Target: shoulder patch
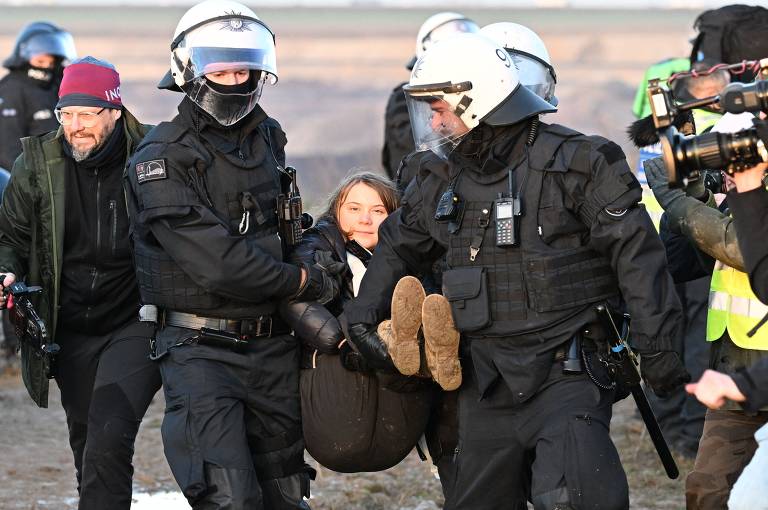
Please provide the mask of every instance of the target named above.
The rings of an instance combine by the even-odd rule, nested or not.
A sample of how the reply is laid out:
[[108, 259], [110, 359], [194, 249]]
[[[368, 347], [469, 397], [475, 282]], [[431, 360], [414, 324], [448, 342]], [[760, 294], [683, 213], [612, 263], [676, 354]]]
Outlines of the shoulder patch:
[[599, 152], [605, 157], [607, 163], [611, 165], [620, 160], [626, 159], [625, 155], [621, 147], [612, 141], [608, 141], [608, 142], [600, 146], [597, 150]]
[[157, 159], [138, 163], [135, 167], [138, 183], [141, 184], [145, 182], [167, 178], [166, 163], [165, 159]]
[[45, 109], [37, 111], [33, 114], [33, 119], [36, 120], [45, 120], [50, 119], [54, 116], [53, 115], [50, 109]]

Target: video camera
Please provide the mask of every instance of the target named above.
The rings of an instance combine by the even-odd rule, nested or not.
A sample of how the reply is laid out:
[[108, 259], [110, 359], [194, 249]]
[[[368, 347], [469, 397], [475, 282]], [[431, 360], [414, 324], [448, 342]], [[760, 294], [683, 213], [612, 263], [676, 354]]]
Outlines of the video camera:
[[[60, 346], [54, 342], [50, 341], [48, 330], [44, 322], [39, 316], [30, 300], [30, 296], [43, 291], [42, 287], [36, 286], [28, 286], [22, 282], [16, 282], [2, 289], [3, 293], [8, 297], [7, 306], [9, 310], [10, 321], [21, 343], [28, 347], [35, 356], [42, 359], [45, 374], [48, 379], [54, 378], [54, 357], [60, 350]], [[6, 275], [0, 273], [0, 283]]]
[[768, 112], [768, 58], [762, 60], [726, 66], [717, 66], [718, 69], [742, 68], [746, 66], [759, 68], [758, 80], [750, 84], [730, 83], [719, 96], [678, 103], [669, 90], [656, 79], [650, 81], [647, 92], [652, 111], [653, 122], [661, 144], [670, 187], [685, 187], [690, 180], [700, 178], [702, 169], [721, 169], [732, 175], [763, 162], [768, 162], [768, 149], [765, 141], [768, 137], [768, 123], [756, 120], [756, 126], [733, 133], [709, 132], [698, 136], [681, 134], [677, 127], [690, 110], [715, 105], [724, 112], [736, 114], [747, 112]]

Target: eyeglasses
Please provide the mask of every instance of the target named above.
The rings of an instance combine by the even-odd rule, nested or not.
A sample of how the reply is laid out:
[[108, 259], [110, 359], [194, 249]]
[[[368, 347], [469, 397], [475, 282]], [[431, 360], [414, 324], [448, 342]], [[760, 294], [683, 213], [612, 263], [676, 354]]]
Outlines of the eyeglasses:
[[81, 125], [87, 128], [93, 127], [96, 125], [99, 115], [107, 108], [102, 108], [96, 112], [74, 112], [57, 109], [55, 111], [56, 118], [60, 124], [66, 126], [71, 125], [75, 118], [77, 117]]

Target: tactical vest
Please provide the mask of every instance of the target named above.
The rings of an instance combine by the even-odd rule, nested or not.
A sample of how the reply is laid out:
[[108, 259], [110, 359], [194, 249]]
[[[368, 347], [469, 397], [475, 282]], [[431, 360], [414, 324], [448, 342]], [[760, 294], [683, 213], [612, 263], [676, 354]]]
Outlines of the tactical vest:
[[[519, 243], [515, 246], [496, 246], [494, 202], [499, 193], [507, 193], [509, 184], [507, 171], [500, 172], [497, 182], [479, 184], [468, 177], [466, 169], [458, 178], [455, 189], [464, 205], [464, 214], [458, 230], [448, 236], [447, 270], [443, 275], [443, 293], [451, 303], [457, 328], [471, 337], [502, 337], [547, 330], [547, 336], [568, 332], [568, 319], [577, 315], [591, 304], [617, 296], [619, 291], [612, 269], [607, 259], [586, 247], [554, 248], [542, 240], [542, 231], [551, 226], [552, 216], [541, 216], [542, 192], [546, 175], [551, 172], [564, 173], [578, 164], [590, 164], [586, 158], [574, 158], [581, 142], [569, 140], [582, 135], [561, 126], [543, 126], [534, 144], [518, 164], [511, 163], [520, 191], [523, 213], [519, 220]], [[473, 258], [471, 251], [479, 246], [479, 250]]]
[[768, 326], [760, 327], [752, 337], [746, 335], [768, 312], [768, 306], [758, 300], [751, 288], [747, 274], [726, 265], [717, 260], [711, 280], [707, 320], [707, 332], [706, 337], [708, 341], [714, 341], [720, 339], [727, 330], [732, 342], [743, 349], [768, 350]]
[[[281, 262], [284, 257], [282, 242], [278, 234], [277, 197], [281, 190], [281, 175], [274, 153], [280, 149], [270, 128], [263, 121], [258, 128], [261, 135], [253, 142], [263, 144], [264, 159], [245, 169], [235, 166], [219, 153], [204, 139], [195, 137], [182, 126], [174, 122], [166, 122], [158, 125], [142, 144], [161, 142], [167, 144], [167, 159], [174, 162], [176, 168], [187, 168], [188, 188], [182, 192], [196, 195], [194, 202], [206, 204], [228, 228], [230, 235], [245, 237], [247, 243], [252, 243]], [[138, 225], [132, 235], [137, 276], [142, 302], [173, 310], [235, 319], [274, 313], [277, 304], [268, 300], [258, 304], [234, 301], [217, 294], [210, 293], [195, 283], [173, 259], [155, 241], [148, 228]]]

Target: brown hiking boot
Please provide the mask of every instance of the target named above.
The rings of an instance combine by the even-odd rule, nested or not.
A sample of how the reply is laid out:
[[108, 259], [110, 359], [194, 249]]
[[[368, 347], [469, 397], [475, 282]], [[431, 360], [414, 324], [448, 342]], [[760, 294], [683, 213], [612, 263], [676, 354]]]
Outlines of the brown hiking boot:
[[389, 354], [399, 372], [405, 375], [413, 375], [418, 372], [420, 363], [418, 332], [421, 326], [421, 311], [425, 296], [425, 291], [417, 278], [410, 276], [405, 276], [399, 280], [393, 292], [391, 304], [391, 320], [381, 322], [377, 329], [378, 334], [387, 346]]
[[425, 351], [427, 366], [434, 380], [446, 391], [453, 391], [460, 386], [462, 379], [462, 374], [458, 356], [458, 351], [460, 335], [455, 327], [449, 302], [444, 296], [437, 294], [431, 294], [425, 298], [422, 309], [422, 316]]

